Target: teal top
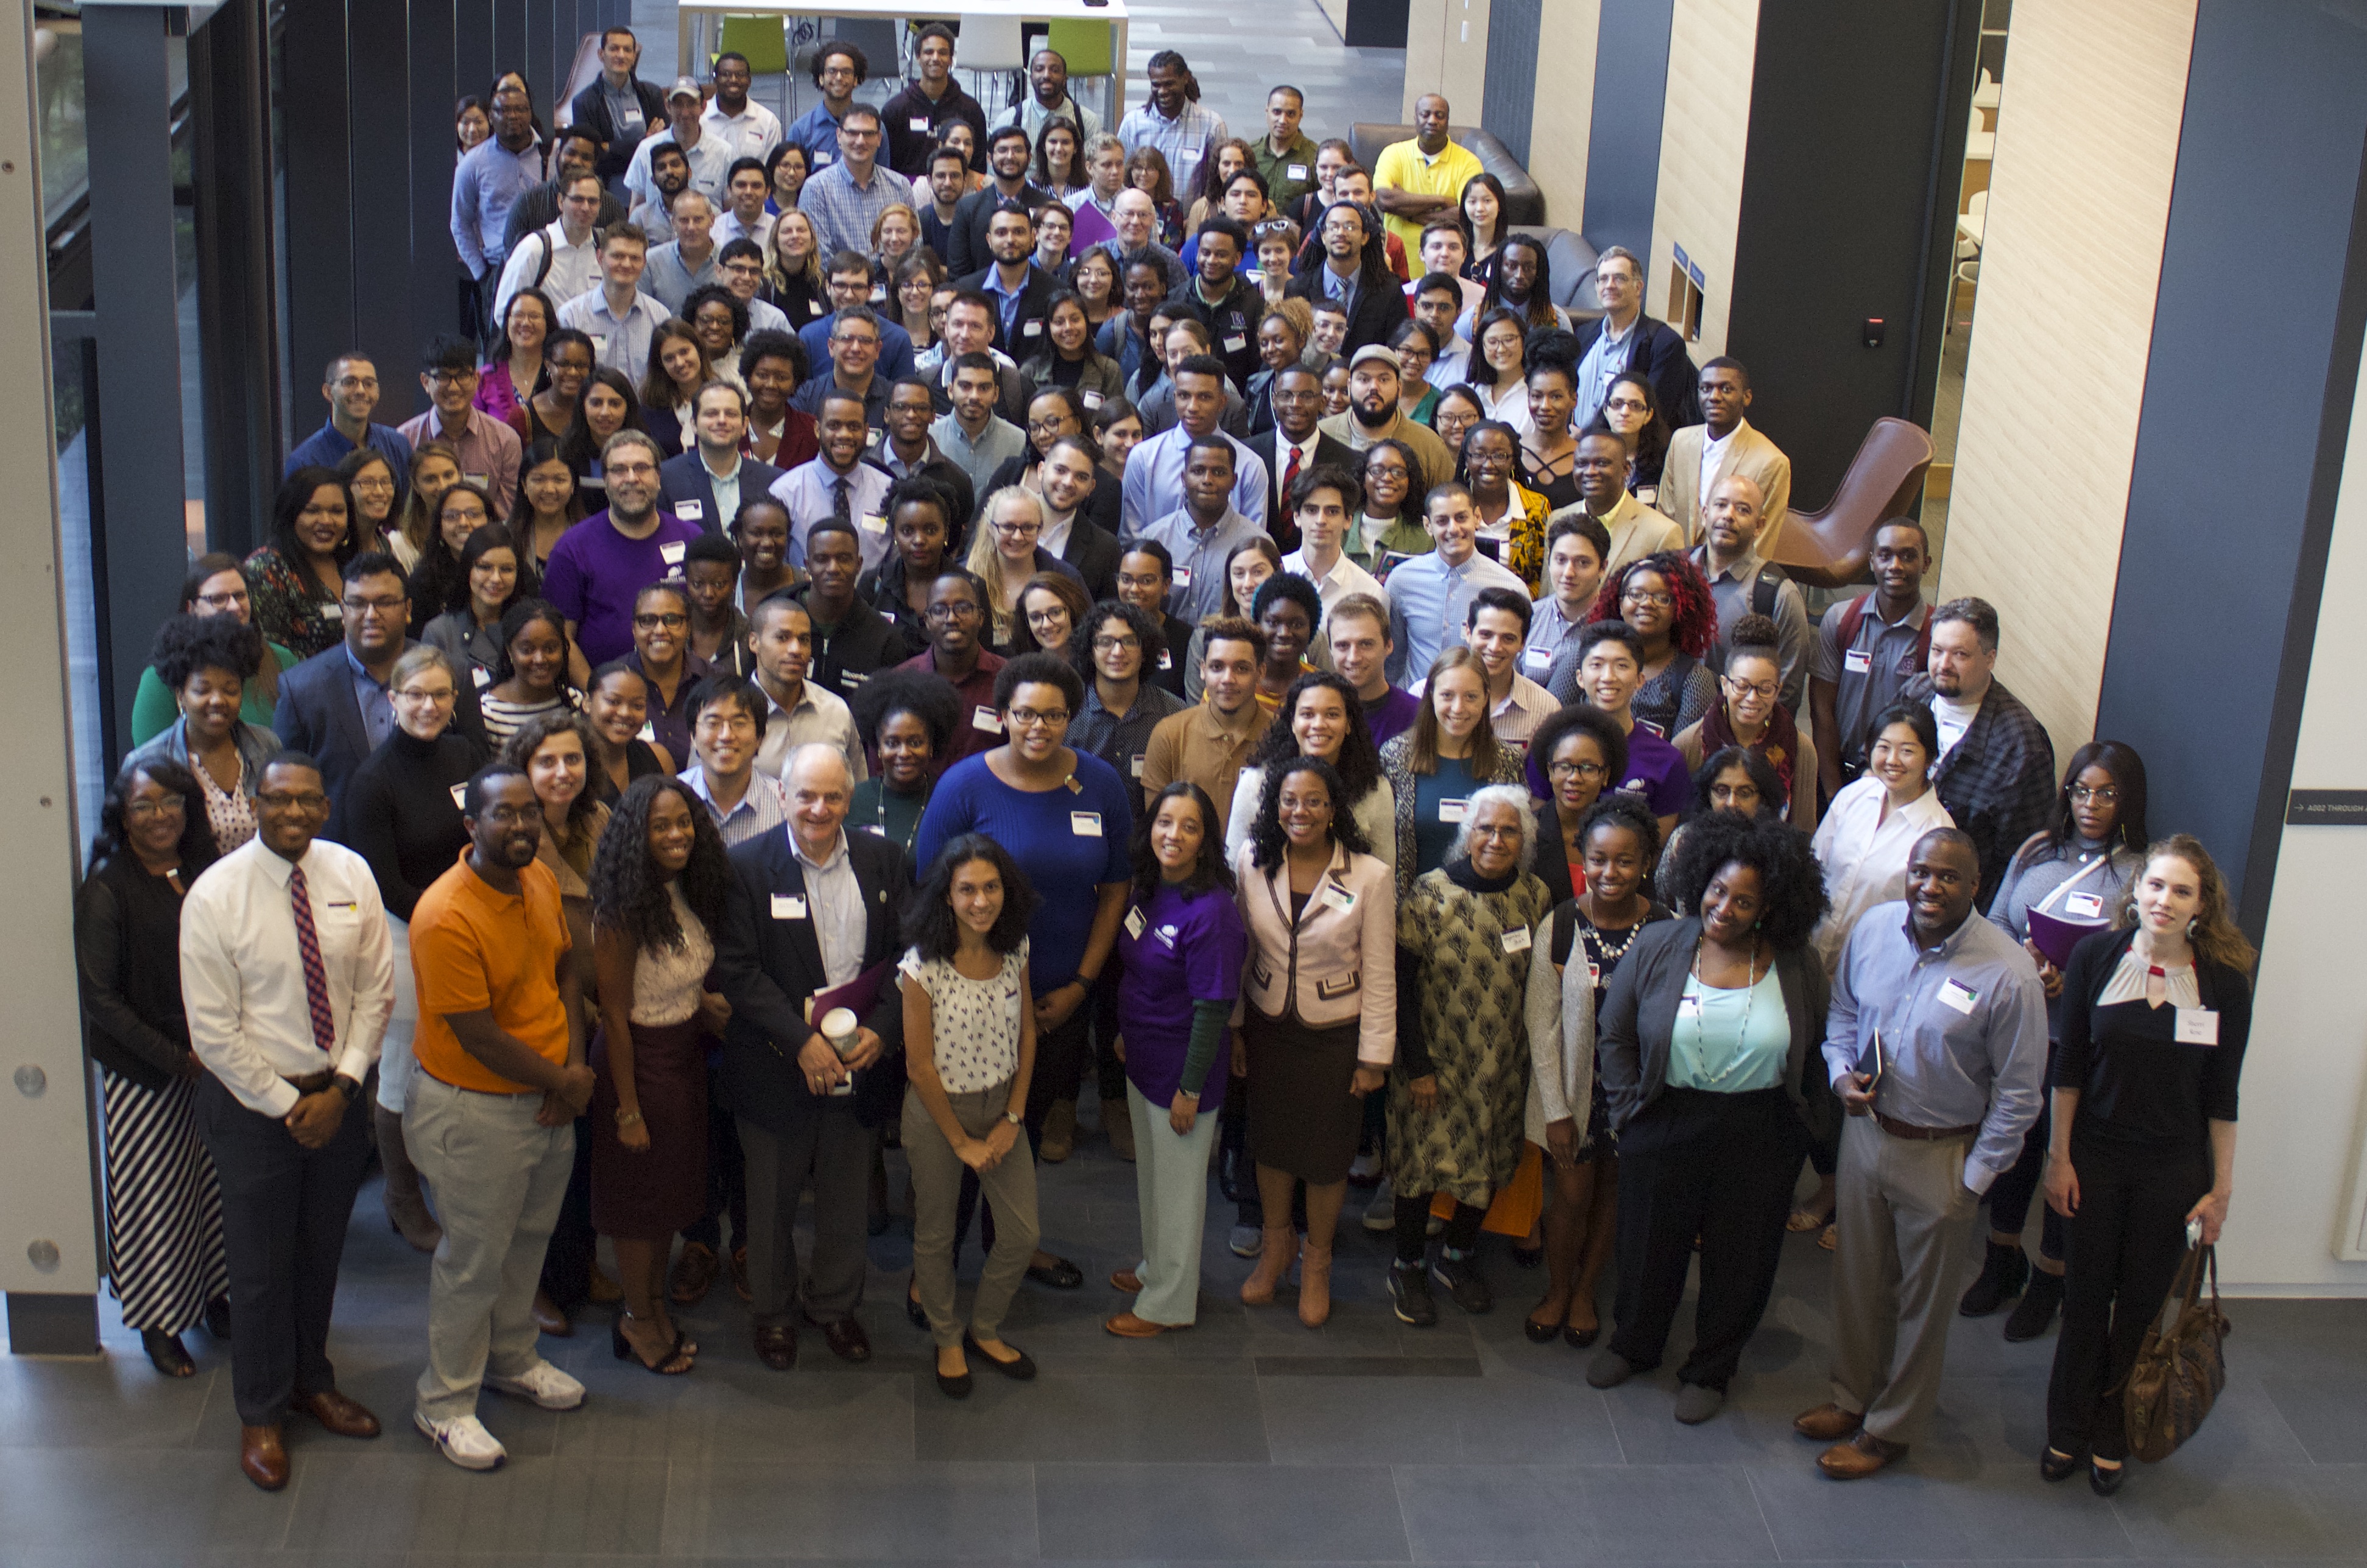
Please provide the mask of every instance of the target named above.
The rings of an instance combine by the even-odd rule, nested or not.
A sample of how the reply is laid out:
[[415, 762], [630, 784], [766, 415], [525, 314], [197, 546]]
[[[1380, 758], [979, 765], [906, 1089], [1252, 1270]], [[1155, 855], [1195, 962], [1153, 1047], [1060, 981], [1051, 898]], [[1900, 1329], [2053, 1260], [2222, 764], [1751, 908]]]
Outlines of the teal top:
[[1440, 757], [1433, 775], [1417, 775], [1417, 813], [1415, 818], [1415, 875], [1443, 866], [1461, 827], [1469, 796], [1487, 783], [1475, 775], [1468, 760]]
[[1721, 1093], [1737, 1093], [1773, 1088], [1781, 1083], [1794, 1034], [1780, 984], [1772, 967], [1750, 988], [1717, 988], [1704, 986], [1697, 976], [1688, 975], [1673, 1027], [1667, 1085]]

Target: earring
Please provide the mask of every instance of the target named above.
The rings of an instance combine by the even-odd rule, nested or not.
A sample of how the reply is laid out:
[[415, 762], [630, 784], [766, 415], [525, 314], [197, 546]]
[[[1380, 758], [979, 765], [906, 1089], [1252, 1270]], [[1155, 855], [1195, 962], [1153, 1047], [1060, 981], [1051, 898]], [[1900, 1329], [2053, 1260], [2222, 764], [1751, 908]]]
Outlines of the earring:
[[2191, 918], [2186, 929], [2186, 935], [2191, 939], [2195, 935], [2199, 925], [2199, 917]]

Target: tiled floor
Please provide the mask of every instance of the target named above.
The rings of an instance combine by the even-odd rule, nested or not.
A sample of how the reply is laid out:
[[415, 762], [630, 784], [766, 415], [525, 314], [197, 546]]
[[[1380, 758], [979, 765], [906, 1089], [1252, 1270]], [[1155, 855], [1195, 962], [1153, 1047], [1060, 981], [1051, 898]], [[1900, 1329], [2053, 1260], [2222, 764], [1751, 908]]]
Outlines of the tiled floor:
[[1937, 1426], [1898, 1472], [1845, 1487], [1820, 1479], [1788, 1418], [1822, 1397], [1828, 1260], [1805, 1235], [1790, 1241], [1778, 1296], [1723, 1414], [1698, 1429], [1673, 1423], [1666, 1374], [1604, 1394], [1583, 1385], [1581, 1352], [1526, 1344], [1518, 1326], [1540, 1283], [1490, 1243], [1498, 1311], [1418, 1332], [1396, 1325], [1380, 1291], [1384, 1242], [1356, 1230], [1342, 1245], [1338, 1315], [1317, 1334], [1300, 1328], [1287, 1305], [1249, 1311], [1235, 1294], [1248, 1266], [1224, 1251], [1221, 1205], [1211, 1226], [1200, 1325], [1144, 1345], [1113, 1340], [1097, 1325], [1120, 1303], [1101, 1280], [1136, 1257], [1133, 1176], [1097, 1138], [1045, 1177], [1046, 1234], [1093, 1281], [1072, 1295], [1025, 1286], [1008, 1331], [1045, 1369], [1032, 1386], [983, 1376], [967, 1404], [946, 1402], [930, 1383], [928, 1346], [897, 1307], [910, 1244], [900, 1224], [876, 1241], [866, 1322], [878, 1354], [866, 1369], [844, 1368], [810, 1335], [795, 1372], [767, 1372], [747, 1348], [745, 1312], [725, 1289], [687, 1317], [706, 1349], [692, 1377], [661, 1382], [610, 1359], [601, 1316], [547, 1349], [591, 1385], [585, 1408], [561, 1416], [488, 1395], [483, 1415], [514, 1458], [488, 1476], [453, 1470], [408, 1428], [427, 1265], [386, 1231], [372, 1188], [356, 1211], [333, 1347], [344, 1386], [387, 1418], [387, 1435], [363, 1445], [294, 1427], [295, 1483], [267, 1497], [237, 1474], [225, 1349], [192, 1333], [200, 1375], [182, 1384], [157, 1379], [119, 1325], [102, 1362], [0, 1359], [0, 1566], [338, 1565], [1029, 1560], [1077, 1562], [1887, 1562], [2356, 1559], [2367, 1553], [2367, 1303], [2235, 1303], [2229, 1391], [2193, 1445], [2106, 1502], [2033, 1473], [2050, 1343], [2003, 1345], [1998, 1319], [1958, 1325]]

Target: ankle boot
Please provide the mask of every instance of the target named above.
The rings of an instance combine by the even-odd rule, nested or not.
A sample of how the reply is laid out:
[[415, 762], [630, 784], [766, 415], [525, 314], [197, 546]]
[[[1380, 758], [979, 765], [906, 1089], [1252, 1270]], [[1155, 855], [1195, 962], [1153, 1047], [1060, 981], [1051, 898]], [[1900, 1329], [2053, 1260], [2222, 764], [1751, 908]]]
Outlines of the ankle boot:
[[1310, 1238], [1304, 1246], [1300, 1266], [1300, 1286], [1297, 1313], [1302, 1325], [1311, 1329], [1322, 1326], [1328, 1319], [1331, 1310], [1330, 1279], [1332, 1262], [1332, 1248], [1328, 1245], [1319, 1247]]
[[439, 1246], [443, 1231], [426, 1205], [421, 1179], [406, 1151], [402, 1116], [374, 1102], [372, 1111], [380, 1161], [384, 1170], [383, 1204], [391, 1228], [417, 1251], [431, 1253]]
[[2039, 1269], [2033, 1272], [2024, 1293], [2009, 1318], [2002, 1336], [2009, 1342], [2023, 1342], [2044, 1335], [2052, 1323], [2063, 1298], [2064, 1276]]
[[1038, 1152], [1042, 1160], [1048, 1163], [1064, 1162], [1073, 1151], [1076, 1133], [1075, 1102], [1072, 1098], [1051, 1102], [1043, 1124]]
[[1983, 1270], [1960, 1299], [1959, 1314], [1970, 1317], [1986, 1316], [1997, 1311], [2006, 1301], [2020, 1293], [2032, 1269], [2028, 1258], [2019, 1245], [2009, 1246], [1988, 1241]]
[[1124, 1098], [1102, 1100], [1102, 1125], [1114, 1151], [1121, 1159], [1131, 1162], [1136, 1160], [1138, 1154], [1128, 1103]]
[[1268, 1304], [1273, 1302], [1276, 1289], [1288, 1270], [1298, 1251], [1296, 1233], [1286, 1221], [1278, 1227], [1270, 1223], [1263, 1229], [1261, 1249], [1257, 1265], [1241, 1288], [1240, 1299], [1247, 1304]]

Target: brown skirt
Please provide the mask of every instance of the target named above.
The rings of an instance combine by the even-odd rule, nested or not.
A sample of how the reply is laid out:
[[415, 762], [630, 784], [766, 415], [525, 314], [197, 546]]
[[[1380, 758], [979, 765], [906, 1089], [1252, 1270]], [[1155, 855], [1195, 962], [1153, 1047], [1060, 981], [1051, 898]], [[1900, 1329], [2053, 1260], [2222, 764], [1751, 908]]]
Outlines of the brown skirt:
[[1364, 1115], [1363, 1101], [1351, 1093], [1361, 1028], [1356, 1021], [1322, 1028], [1309, 1027], [1294, 1015], [1271, 1020], [1249, 1007], [1243, 1031], [1249, 1062], [1247, 1141], [1253, 1161], [1319, 1186], [1344, 1180], [1357, 1148]]
[[595, 1032], [588, 1055], [597, 1077], [589, 1115], [592, 1129], [591, 1205], [594, 1229], [603, 1235], [638, 1240], [668, 1237], [703, 1217], [707, 1208], [708, 1104], [705, 1040], [695, 1019], [672, 1026], [632, 1026], [633, 1073], [638, 1101], [651, 1141], [646, 1150], [628, 1150], [619, 1140], [615, 1118], [618, 1099], [604, 1030]]

